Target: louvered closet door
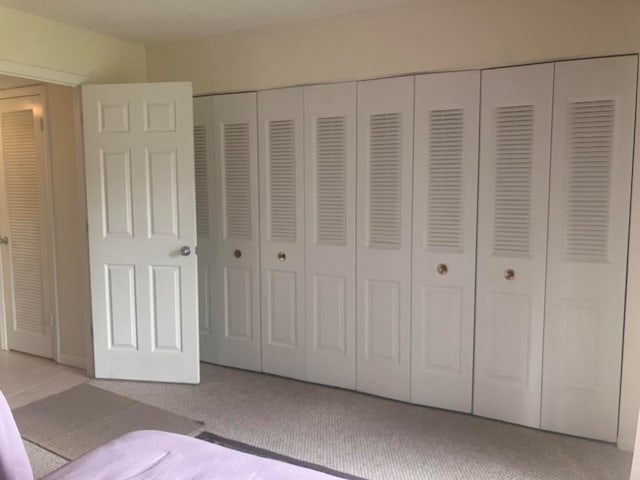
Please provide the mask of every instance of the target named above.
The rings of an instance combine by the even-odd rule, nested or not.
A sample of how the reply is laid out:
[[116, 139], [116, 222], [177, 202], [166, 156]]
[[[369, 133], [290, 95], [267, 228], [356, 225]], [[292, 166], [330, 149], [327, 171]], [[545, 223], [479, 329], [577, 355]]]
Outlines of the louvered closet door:
[[358, 175], [357, 290], [357, 390], [406, 401], [410, 400], [411, 244], [412, 170], [414, 83], [414, 77], [397, 78], [362, 82], [358, 83]]
[[480, 72], [459, 72], [416, 76], [413, 210], [412, 287], [412, 361], [411, 402], [470, 413], [472, 394], [475, 270]]
[[40, 95], [0, 100], [0, 237], [7, 238], [8, 244], [0, 244], [0, 314], [5, 316], [8, 348], [53, 359], [53, 344], [52, 333], [54, 309], [52, 259], [52, 234], [47, 209], [49, 202], [44, 140], [41, 126], [43, 103]]
[[217, 221], [215, 234], [216, 240], [216, 264], [213, 280], [213, 310], [216, 363], [251, 370], [260, 370], [260, 284], [259, 245], [257, 112], [256, 93], [213, 96], [214, 152], [213, 158], [214, 182], [213, 192]]
[[534, 427], [540, 427], [540, 409], [546, 254], [552, 94], [553, 90], [553, 63], [530, 66], [491, 70], [482, 73], [481, 130], [479, 185], [474, 403], [473, 410], [475, 414]]
[[315, 382], [355, 389], [355, 293], [356, 197], [356, 83], [304, 87], [305, 136], [305, 214], [306, 262], [307, 379]]
[[543, 388], [542, 428], [614, 442], [617, 432], [624, 312], [627, 251], [636, 92], [637, 56], [556, 63], [552, 159]]
[[216, 363], [218, 357], [215, 340], [215, 335], [213, 323], [213, 289], [216, 284], [214, 280], [217, 225], [215, 207], [214, 181], [213, 156], [213, 123], [212, 96], [206, 97], [197, 97], [193, 99], [194, 126], [194, 144], [197, 238], [198, 254], [197, 258], [198, 264], [199, 337], [201, 361]]
[[263, 371], [285, 376], [302, 379], [306, 379], [306, 354], [304, 268], [304, 177], [303, 122], [303, 88], [291, 88], [258, 92], [260, 176], [261, 242], [261, 285], [262, 361]]

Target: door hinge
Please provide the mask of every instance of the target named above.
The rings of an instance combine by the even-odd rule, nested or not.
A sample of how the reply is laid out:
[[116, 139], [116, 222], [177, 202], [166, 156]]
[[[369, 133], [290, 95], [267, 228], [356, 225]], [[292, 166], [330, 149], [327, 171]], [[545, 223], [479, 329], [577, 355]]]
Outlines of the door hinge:
[[52, 327], [53, 329], [54, 323], [54, 319], [53, 314], [49, 314], [49, 321], [50, 327]]
[[198, 246], [196, 246], [194, 247], [195, 253], [196, 257], [198, 254]]
[[40, 125], [41, 131], [44, 131], [44, 119], [42, 118], [40, 118]]

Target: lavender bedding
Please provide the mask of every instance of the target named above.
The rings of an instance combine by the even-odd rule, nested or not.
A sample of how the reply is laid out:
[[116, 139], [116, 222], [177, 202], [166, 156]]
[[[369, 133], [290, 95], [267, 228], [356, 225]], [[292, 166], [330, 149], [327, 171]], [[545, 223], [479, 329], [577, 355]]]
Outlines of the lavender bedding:
[[45, 477], [46, 480], [104, 479], [117, 480], [132, 479], [203, 480], [328, 480], [337, 478], [326, 474], [292, 465], [243, 453], [186, 436], [158, 431], [137, 431], [123, 436], [85, 455]]

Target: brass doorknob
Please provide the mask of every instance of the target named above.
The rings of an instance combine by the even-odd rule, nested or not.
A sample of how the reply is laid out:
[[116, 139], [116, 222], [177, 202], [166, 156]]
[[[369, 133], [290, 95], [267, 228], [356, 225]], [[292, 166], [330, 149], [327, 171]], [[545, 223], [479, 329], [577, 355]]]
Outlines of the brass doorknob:
[[441, 275], [446, 275], [448, 272], [448, 267], [446, 264], [442, 263], [437, 266], [437, 272]]
[[284, 262], [286, 259], [286, 255], [283, 251], [279, 252], [277, 256], [278, 256], [279, 261]]
[[242, 254], [241, 250], [237, 249], [233, 252], [235, 258], [239, 258], [243, 255]]
[[515, 271], [512, 269], [506, 269], [504, 273], [504, 277], [505, 279], [510, 281], [515, 279]]

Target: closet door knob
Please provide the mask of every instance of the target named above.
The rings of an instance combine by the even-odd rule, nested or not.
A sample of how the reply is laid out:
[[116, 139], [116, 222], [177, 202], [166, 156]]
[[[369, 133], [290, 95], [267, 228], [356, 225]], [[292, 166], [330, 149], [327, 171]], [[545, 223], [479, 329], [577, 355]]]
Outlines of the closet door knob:
[[286, 259], [286, 254], [283, 252], [279, 252], [277, 256], [278, 256], [279, 261], [284, 262]]
[[510, 281], [515, 280], [515, 271], [512, 269], [506, 269], [504, 273], [504, 277], [505, 279]]
[[236, 258], [240, 258], [242, 256], [242, 252], [238, 249], [236, 249], [233, 254], [234, 254], [235, 259]]
[[0, 236], [0, 245], [7, 245], [9, 244], [9, 240], [7, 236]]
[[448, 267], [446, 264], [442, 263], [437, 266], [437, 272], [441, 275], [446, 275], [448, 272]]
[[190, 247], [186, 246], [184, 246], [180, 248], [180, 255], [184, 256], [188, 256], [191, 254], [191, 250]]

